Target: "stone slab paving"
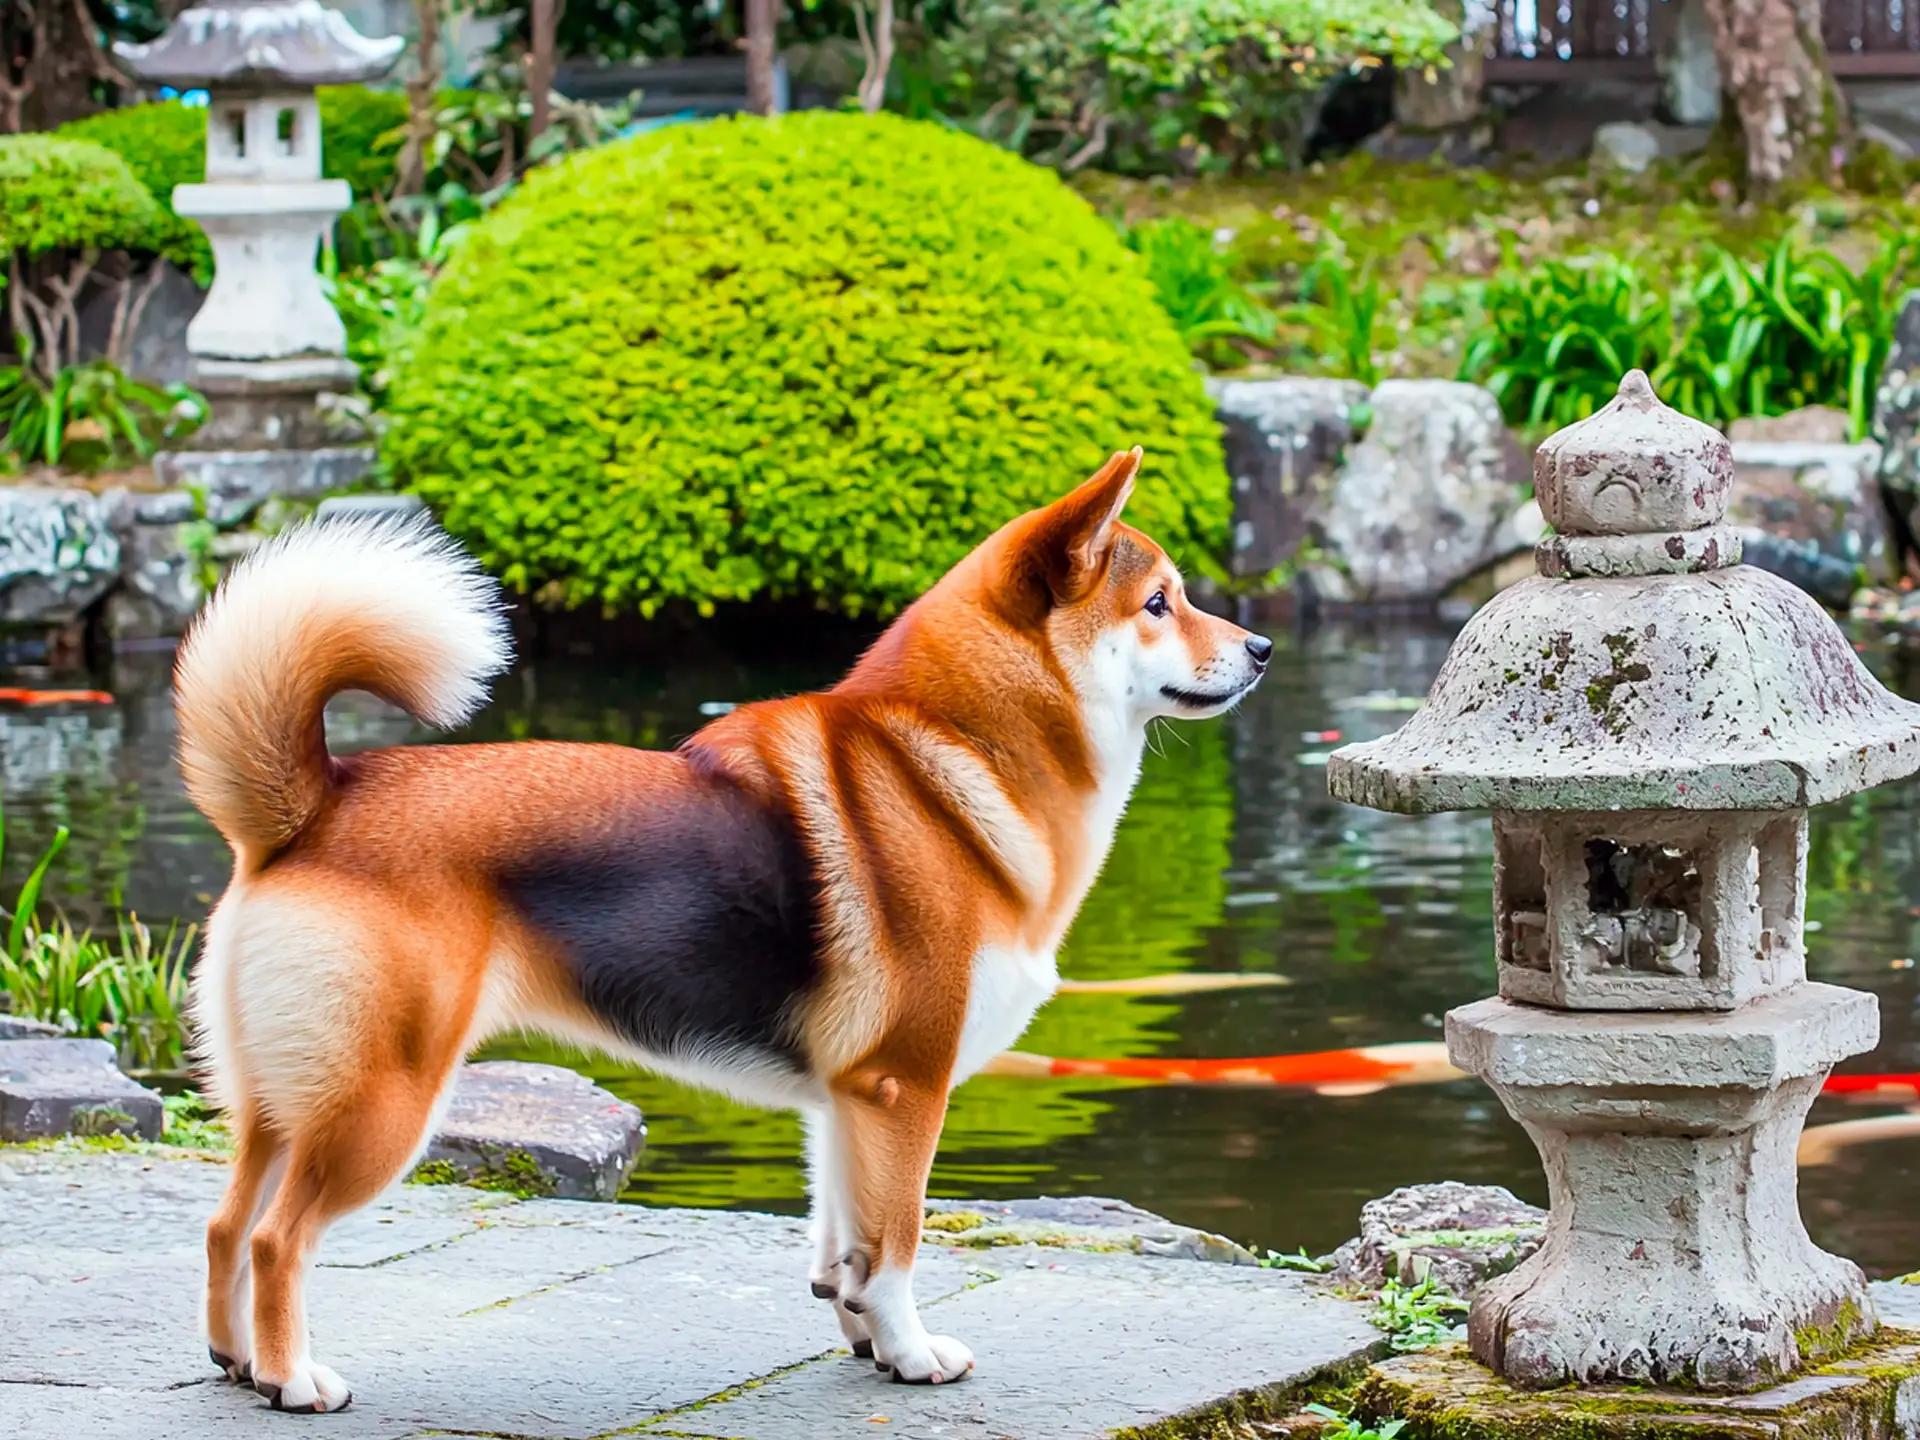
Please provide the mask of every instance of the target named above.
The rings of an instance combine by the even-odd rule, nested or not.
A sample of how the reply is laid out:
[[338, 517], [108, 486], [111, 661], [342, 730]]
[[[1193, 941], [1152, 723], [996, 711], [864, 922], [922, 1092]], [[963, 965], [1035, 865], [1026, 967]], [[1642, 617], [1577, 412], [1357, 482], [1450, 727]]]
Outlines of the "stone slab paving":
[[315, 1351], [355, 1387], [351, 1410], [312, 1420], [270, 1413], [253, 1393], [215, 1382], [200, 1339], [201, 1228], [226, 1178], [223, 1165], [157, 1156], [0, 1149], [0, 1437], [172, 1440], [314, 1433], [336, 1440], [404, 1440], [433, 1433], [569, 1439], [624, 1433], [758, 1440], [963, 1436], [975, 1440], [1088, 1440], [1356, 1359], [1378, 1340], [1361, 1306], [1321, 1294], [1303, 1277], [1257, 1268], [1127, 1253], [1087, 1253], [1027, 1244], [980, 1250], [924, 1249], [919, 1286], [929, 1325], [967, 1340], [980, 1362], [971, 1381], [931, 1390], [892, 1385], [842, 1348], [827, 1308], [807, 1298], [804, 1226], [786, 1217], [530, 1200], [451, 1187], [401, 1187], [329, 1235], [311, 1286]]

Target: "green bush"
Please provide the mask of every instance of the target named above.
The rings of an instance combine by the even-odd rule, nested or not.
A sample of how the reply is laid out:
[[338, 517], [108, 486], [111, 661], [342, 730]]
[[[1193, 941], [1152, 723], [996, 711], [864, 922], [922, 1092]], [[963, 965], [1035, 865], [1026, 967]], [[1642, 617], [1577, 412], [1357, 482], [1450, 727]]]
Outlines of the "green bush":
[[857, 613], [906, 603], [999, 522], [1061, 493], [1119, 448], [1139, 441], [1149, 456], [1134, 512], [1190, 569], [1211, 569], [1225, 544], [1230, 500], [1215, 419], [1199, 378], [1140, 266], [1105, 223], [1049, 172], [947, 128], [884, 116], [804, 111], [772, 122], [744, 119], [662, 128], [534, 172], [460, 247], [433, 290], [423, 331], [390, 393], [386, 462], [511, 584], [551, 602], [652, 612], [669, 601], [700, 607], [761, 596], [804, 596]]
[[1301, 160], [1316, 100], [1334, 76], [1360, 64], [1391, 60], [1410, 65], [1437, 63], [1459, 31], [1420, 0], [1120, 0], [1111, 13], [1108, 60], [1121, 106], [1145, 121], [1153, 153], [1181, 153], [1188, 168], [1207, 170], [1292, 166]]
[[169, 235], [166, 217], [126, 163], [107, 148], [83, 141], [41, 134], [0, 136], [0, 253], [20, 251], [31, 257], [62, 249], [116, 249], [152, 251], [165, 249]]

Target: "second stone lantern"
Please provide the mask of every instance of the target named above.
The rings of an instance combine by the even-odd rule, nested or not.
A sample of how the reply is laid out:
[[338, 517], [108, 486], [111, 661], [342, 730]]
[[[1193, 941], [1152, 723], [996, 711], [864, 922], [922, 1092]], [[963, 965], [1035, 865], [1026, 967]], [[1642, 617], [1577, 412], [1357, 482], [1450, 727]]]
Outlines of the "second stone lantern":
[[1663, 406], [1637, 370], [1602, 411], [1546, 440], [1535, 457], [1536, 496], [1554, 533], [1537, 551], [1539, 575], [1505, 590], [1472, 618], [1447, 657], [1425, 706], [1396, 734], [1336, 752], [1327, 769], [1335, 798], [1405, 814], [1484, 807], [1492, 812], [1498, 995], [1447, 1015], [1452, 1060], [1489, 1083], [1542, 1152], [1552, 1213], [1543, 1249], [1476, 1297], [1468, 1329], [1474, 1357], [1521, 1385], [1623, 1381], [1752, 1388], [1847, 1347], [1876, 1327], [1861, 1271], [1813, 1245], [1798, 1214], [1795, 1151], [1806, 1113], [1832, 1065], [1877, 1043], [1878, 1007], [1868, 994], [1807, 982], [1803, 941], [1807, 809], [1920, 769], [1920, 711], [1876, 683], [1830, 618], [1801, 590], [1739, 562], [1739, 537], [1721, 524], [1734, 474], [1728, 442], [1716, 431]]

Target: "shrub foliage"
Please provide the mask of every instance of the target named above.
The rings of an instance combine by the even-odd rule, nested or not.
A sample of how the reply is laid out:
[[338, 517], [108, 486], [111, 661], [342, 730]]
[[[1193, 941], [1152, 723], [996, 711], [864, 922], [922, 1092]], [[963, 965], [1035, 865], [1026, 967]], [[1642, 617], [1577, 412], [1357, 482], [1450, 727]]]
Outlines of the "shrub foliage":
[[1216, 423], [1199, 378], [1140, 266], [1111, 229], [1049, 172], [950, 129], [888, 117], [806, 111], [771, 121], [727, 120], [644, 133], [538, 172], [473, 231], [438, 281], [412, 358], [393, 384], [385, 455], [397, 480], [420, 491], [509, 583], [552, 602], [630, 609], [799, 595], [857, 613], [903, 605], [997, 524], [1066, 490], [1118, 447], [1142, 442], [1149, 458], [1132, 510], [1192, 570], [1224, 549], [1229, 503]]

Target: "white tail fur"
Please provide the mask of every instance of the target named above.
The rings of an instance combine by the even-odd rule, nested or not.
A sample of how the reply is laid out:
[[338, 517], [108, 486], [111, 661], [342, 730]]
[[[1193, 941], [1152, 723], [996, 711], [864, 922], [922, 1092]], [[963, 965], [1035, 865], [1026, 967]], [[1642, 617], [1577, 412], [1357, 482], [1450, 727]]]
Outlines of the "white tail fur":
[[231, 843], [242, 863], [257, 862], [292, 840], [315, 815], [326, 795], [327, 775], [323, 709], [331, 695], [347, 689], [366, 689], [399, 705], [424, 723], [445, 729], [463, 722], [487, 699], [487, 681], [510, 664], [511, 652], [497, 584], [434, 522], [354, 518], [309, 523], [287, 531], [237, 565], [199, 616], [181, 649], [175, 677], [181, 764], [191, 799]]

